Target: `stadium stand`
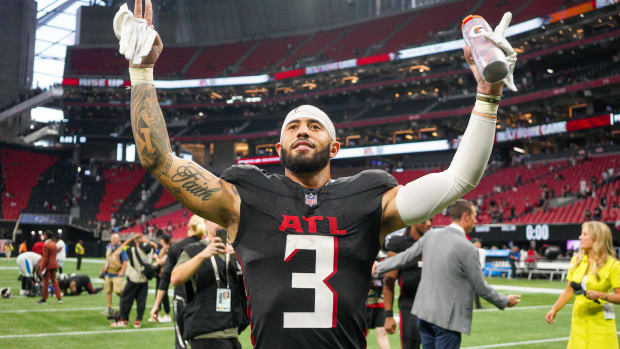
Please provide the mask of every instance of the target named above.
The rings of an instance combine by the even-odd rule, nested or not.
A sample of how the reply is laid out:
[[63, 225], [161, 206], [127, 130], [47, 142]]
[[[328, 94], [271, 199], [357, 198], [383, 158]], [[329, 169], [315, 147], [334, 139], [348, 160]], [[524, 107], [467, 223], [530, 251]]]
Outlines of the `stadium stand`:
[[160, 229], [165, 231], [171, 235], [174, 240], [181, 239], [187, 236], [187, 224], [190, 218], [193, 214], [190, 210], [183, 208], [149, 220], [147, 224], [143, 225], [139, 225], [119, 230], [119, 233], [123, 234], [130, 233], [137, 233], [135, 232], [153, 234], [156, 230]]
[[[602, 196], [607, 199], [607, 204], [602, 209], [601, 216], [596, 220], [614, 221], [618, 218], [619, 190], [620, 184], [617, 176], [603, 182], [603, 172], [612, 169], [616, 176], [620, 165], [620, 155], [604, 155], [590, 159], [580, 159], [573, 165], [567, 160], [560, 160], [508, 167], [483, 177], [479, 185], [464, 197], [479, 204], [479, 222], [484, 224], [493, 223], [511, 223], [526, 224], [549, 223], [579, 223], [584, 221], [586, 208], [592, 212], [600, 205]], [[406, 171], [393, 174], [400, 183], [405, 183], [428, 172], [425, 171]], [[582, 179], [589, 186], [597, 186], [591, 195], [580, 194], [579, 189]], [[549, 207], [549, 201], [561, 197], [568, 199], [568, 203], [559, 207]], [[448, 217], [439, 214], [433, 224], [443, 225], [449, 223]], [[510, 212], [514, 206], [514, 213]]]
[[202, 47], [202, 51], [193, 63], [188, 68], [184, 75], [185, 78], [197, 78], [214, 77], [223, 74], [226, 69], [234, 65], [255, 43], [250, 42], [243, 42], [239, 43], [231, 43], [213, 46]]
[[[160, 78], [179, 77], [185, 68], [184, 78], [204, 78], [225, 75], [247, 75], [280, 70], [285, 67], [294, 67], [314, 64], [326, 61], [340, 61], [360, 56], [365, 53], [386, 53], [438, 40], [455, 39], [460, 36], [460, 20], [469, 14], [474, 13], [481, 15], [493, 26], [497, 24], [506, 10], [513, 11], [513, 24], [555, 12], [567, 4], [565, 0], [529, 1], [508, 0], [504, 1], [484, 0], [472, 1], [460, 0], [409, 11], [401, 14], [388, 16], [313, 33], [197, 47], [167, 46], [158, 63], [155, 73]], [[67, 59], [69, 61], [67, 75], [123, 76], [126, 72], [126, 61], [119, 56], [116, 48], [107, 48], [69, 47]], [[232, 69], [237, 63], [243, 57], [238, 70]], [[436, 36], [439, 31], [443, 36]]]
[[138, 185], [142, 180], [146, 174], [146, 170], [139, 166], [135, 165], [131, 165], [126, 167], [112, 168], [103, 169], [103, 175], [105, 183], [105, 192], [100, 202], [99, 211], [96, 218], [101, 221], [109, 221], [112, 213], [117, 212], [123, 201]]
[[457, 1], [451, 3], [445, 4], [435, 7], [428, 8], [417, 13], [415, 18], [395, 34], [385, 44], [382, 50], [384, 52], [390, 52], [409, 47], [415, 46], [429, 40], [429, 34], [442, 30], [449, 29], [445, 26], [449, 23], [454, 27], [473, 9], [471, 1]]
[[157, 201], [154, 205], [154, 209], [156, 210], [164, 208], [176, 203], [177, 203], [177, 199], [165, 189], [164, 188], [160, 186], [161, 193], [158, 200]]
[[365, 22], [352, 26], [346, 27], [341, 29], [343, 39], [339, 41], [337, 45], [332, 45], [331, 49], [326, 51], [326, 56], [335, 61], [345, 60], [354, 57], [358, 57], [365, 53], [368, 48], [375, 44], [381, 43], [388, 35], [396, 30], [400, 23], [412, 16], [411, 12], [402, 15], [386, 17], [369, 22]]
[[308, 59], [319, 54], [324, 50], [330, 47], [340, 39], [340, 29], [332, 29], [330, 30], [320, 31], [311, 35], [313, 36], [301, 46], [297, 51], [282, 62], [281, 67], [291, 67], [296, 66], [296, 62], [306, 59]]
[[103, 171], [100, 169], [101, 173], [94, 173], [89, 176], [80, 176], [81, 189], [80, 216], [79, 222], [82, 226], [89, 227], [94, 226], [97, 219], [97, 215], [100, 209], [100, 205], [101, 201], [104, 196], [106, 188], [106, 182], [103, 177]]
[[36, 185], [34, 185], [28, 201], [28, 206], [21, 212], [39, 213], [70, 214], [70, 208], [74, 205], [79, 205], [81, 198], [79, 195], [75, 195], [73, 188], [75, 181], [75, 174], [76, 172], [71, 163], [71, 159], [67, 156], [59, 156], [58, 160], [39, 175]]
[[167, 47], [162, 53], [158, 60], [156, 71], [156, 74], [161, 77], [180, 77], [182, 71], [186, 64], [188, 64], [190, 60], [200, 49], [196, 47]]
[[114, 76], [119, 76], [124, 75], [127, 68], [127, 61], [118, 52], [117, 48], [87, 48], [73, 47], [67, 50], [68, 69], [72, 74], [79, 75]]
[[39, 181], [43, 179], [42, 174], [49, 168], [59, 160], [58, 156], [48, 154], [43, 152], [32, 150], [4, 147], [0, 152], [0, 162], [3, 166], [2, 173], [6, 176], [3, 180], [4, 188], [2, 192], [2, 215], [4, 219], [17, 219], [19, 215], [28, 205], [32, 191]]
[[273, 66], [284, 57], [289, 56], [292, 50], [293, 50], [308, 37], [306, 35], [300, 35], [296, 36], [290, 36], [279, 38], [264, 39], [258, 42], [258, 46], [252, 50], [250, 54], [246, 56], [240, 64], [240, 68], [236, 75], [250, 75], [265, 72], [268, 68]]

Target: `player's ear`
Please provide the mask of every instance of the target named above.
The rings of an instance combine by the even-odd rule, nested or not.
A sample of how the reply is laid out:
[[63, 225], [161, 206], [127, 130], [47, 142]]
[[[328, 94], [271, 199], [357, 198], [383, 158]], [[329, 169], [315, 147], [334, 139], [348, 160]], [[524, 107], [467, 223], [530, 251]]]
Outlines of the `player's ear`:
[[280, 142], [279, 142], [277, 143], [276, 144], [276, 150], [278, 154], [278, 156], [281, 156], [281, 150], [282, 146]]
[[339, 151], [341, 146], [340, 142], [336, 141], [333, 141], [330, 146], [330, 158], [334, 158], [337, 154]]

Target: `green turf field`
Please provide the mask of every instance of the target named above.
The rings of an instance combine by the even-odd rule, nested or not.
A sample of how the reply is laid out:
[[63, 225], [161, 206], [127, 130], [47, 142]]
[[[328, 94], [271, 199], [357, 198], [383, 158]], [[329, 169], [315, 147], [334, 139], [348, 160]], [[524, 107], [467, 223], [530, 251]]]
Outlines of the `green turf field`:
[[[42, 305], [34, 304], [37, 299], [17, 296], [10, 299], [0, 299], [0, 348], [6, 349], [11, 348], [87, 348], [91, 349], [100, 348], [173, 348], [173, 332], [171, 323], [155, 324], [144, 321], [141, 329], [134, 330], [131, 325], [126, 329], [110, 329], [108, 320], [99, 313], [105, 309], [105, 296], [101, 293], [91, 296], [86, 294], [76, 297], [65, 297], [64, 304], [60, 305], [52, 298], [48, 299], [48, 304]], [[558, 316], [555, 325], [547, 325], [544, 320], [544, 316], [556, 299], [556, 295], [540, 293], [523, 293], [522, 302], [519, 307], [505, 311], [497, 311], [492, 305], [485, 303], [486, 310], [475, 311], [471, 336], [463, 336], [462, 348], [565, 348], [569, 333], [571, 306], [567, 306]], [[19, 294], [18, 270], [14, 258], [7, 262], [3, 257], [0, 261], [0, 287], [10, 286], [14, 293]], [[563, 283], [543, 280], [508, 280], [501, 278], [493, 278], [488, 281], [494, 284], [503, 285], [562, 289]], [[95, 278], [102, 264], [84, 262], [81, 272]], [[242, 348], [251, 348], [248, 329], [241, 336]], [[368, 348], [377, 348], [373, 330], [368, 337]], [[75, 272], [75, 262], [69, 261], [65, 263], [65, 273]], [[392, 348], [400, 348], [399, 338], [397, 334], [390, 336]], [[145, 321], [155, 296], [149, 293]], [[130, 322], [135, 318], [135, 308], [130, 315]], [[118, 309], [118, 297], [115, 297], [113, 305]], [[154, 281], [149, 288], [154, 289]], [[535, 342], [548, 339], [548, 342]]]

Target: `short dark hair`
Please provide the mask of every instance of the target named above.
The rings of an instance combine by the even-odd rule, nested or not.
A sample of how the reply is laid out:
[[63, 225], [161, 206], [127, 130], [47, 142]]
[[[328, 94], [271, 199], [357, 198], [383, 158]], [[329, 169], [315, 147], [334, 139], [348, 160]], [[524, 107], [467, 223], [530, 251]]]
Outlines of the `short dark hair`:
[[472, 202], [468, 200], [463, 199], [459, 199], [454, 202], [448, 209], [449, 215], [452, 221], [460, 221], [463, 213], [467, 213], [471, 214], [474, 206]]
[[171, 239], [170, 235], [163, 233], [165, 234], [162, 234], [160, 238], [164, 240], [167, 244], [170, 244], [171, 240]]
[[45, 237], [49, 239], [53, 239], [57, 237], [56, 233], [50, 229], [46, 229], [44, 233]]

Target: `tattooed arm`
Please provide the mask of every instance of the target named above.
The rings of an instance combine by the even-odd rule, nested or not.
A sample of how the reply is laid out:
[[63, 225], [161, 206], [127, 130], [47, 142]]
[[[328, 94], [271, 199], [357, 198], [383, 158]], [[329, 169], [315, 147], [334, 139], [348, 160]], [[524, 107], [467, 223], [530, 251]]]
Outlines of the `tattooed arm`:
[[[178, 158], [172, 151], [163, 114], [159, 106], [152, 76], [152, 69], [163, 49], [163, 44], [158, 34], [150, 51], [142, 60], [140, 65], [130, 65], [130, 74], [132, 78], [131, 103], [131, 123], [140, 161], [143, 167], [150, 171], [161, 184], [184, 205], [198, 215], [227, 228], [231, 240], [235, 239], [240, 207], [240, 198], [236, 189], [233, 185], [218, 178], [194, 162]], [[146, 0], [144, 18], [148, 26], [153, 28], [152, 23], [153, 12], [151, 0]], [[142, 18], [142, 0], [135, 0], [134, 17]]]
[[140, 161], [143, 167], [150, 171], [168, 191], [193, 212], [228, 229], [231, 240], [235, 238], [240, 206], [240, 197], [232, 184], [220, 179], [194, 162], [177, 157], [172, 152], [164, 118], [158, 103], [155, 87], [150, 84], [136, 84], [131, 91], [131, 123]]

